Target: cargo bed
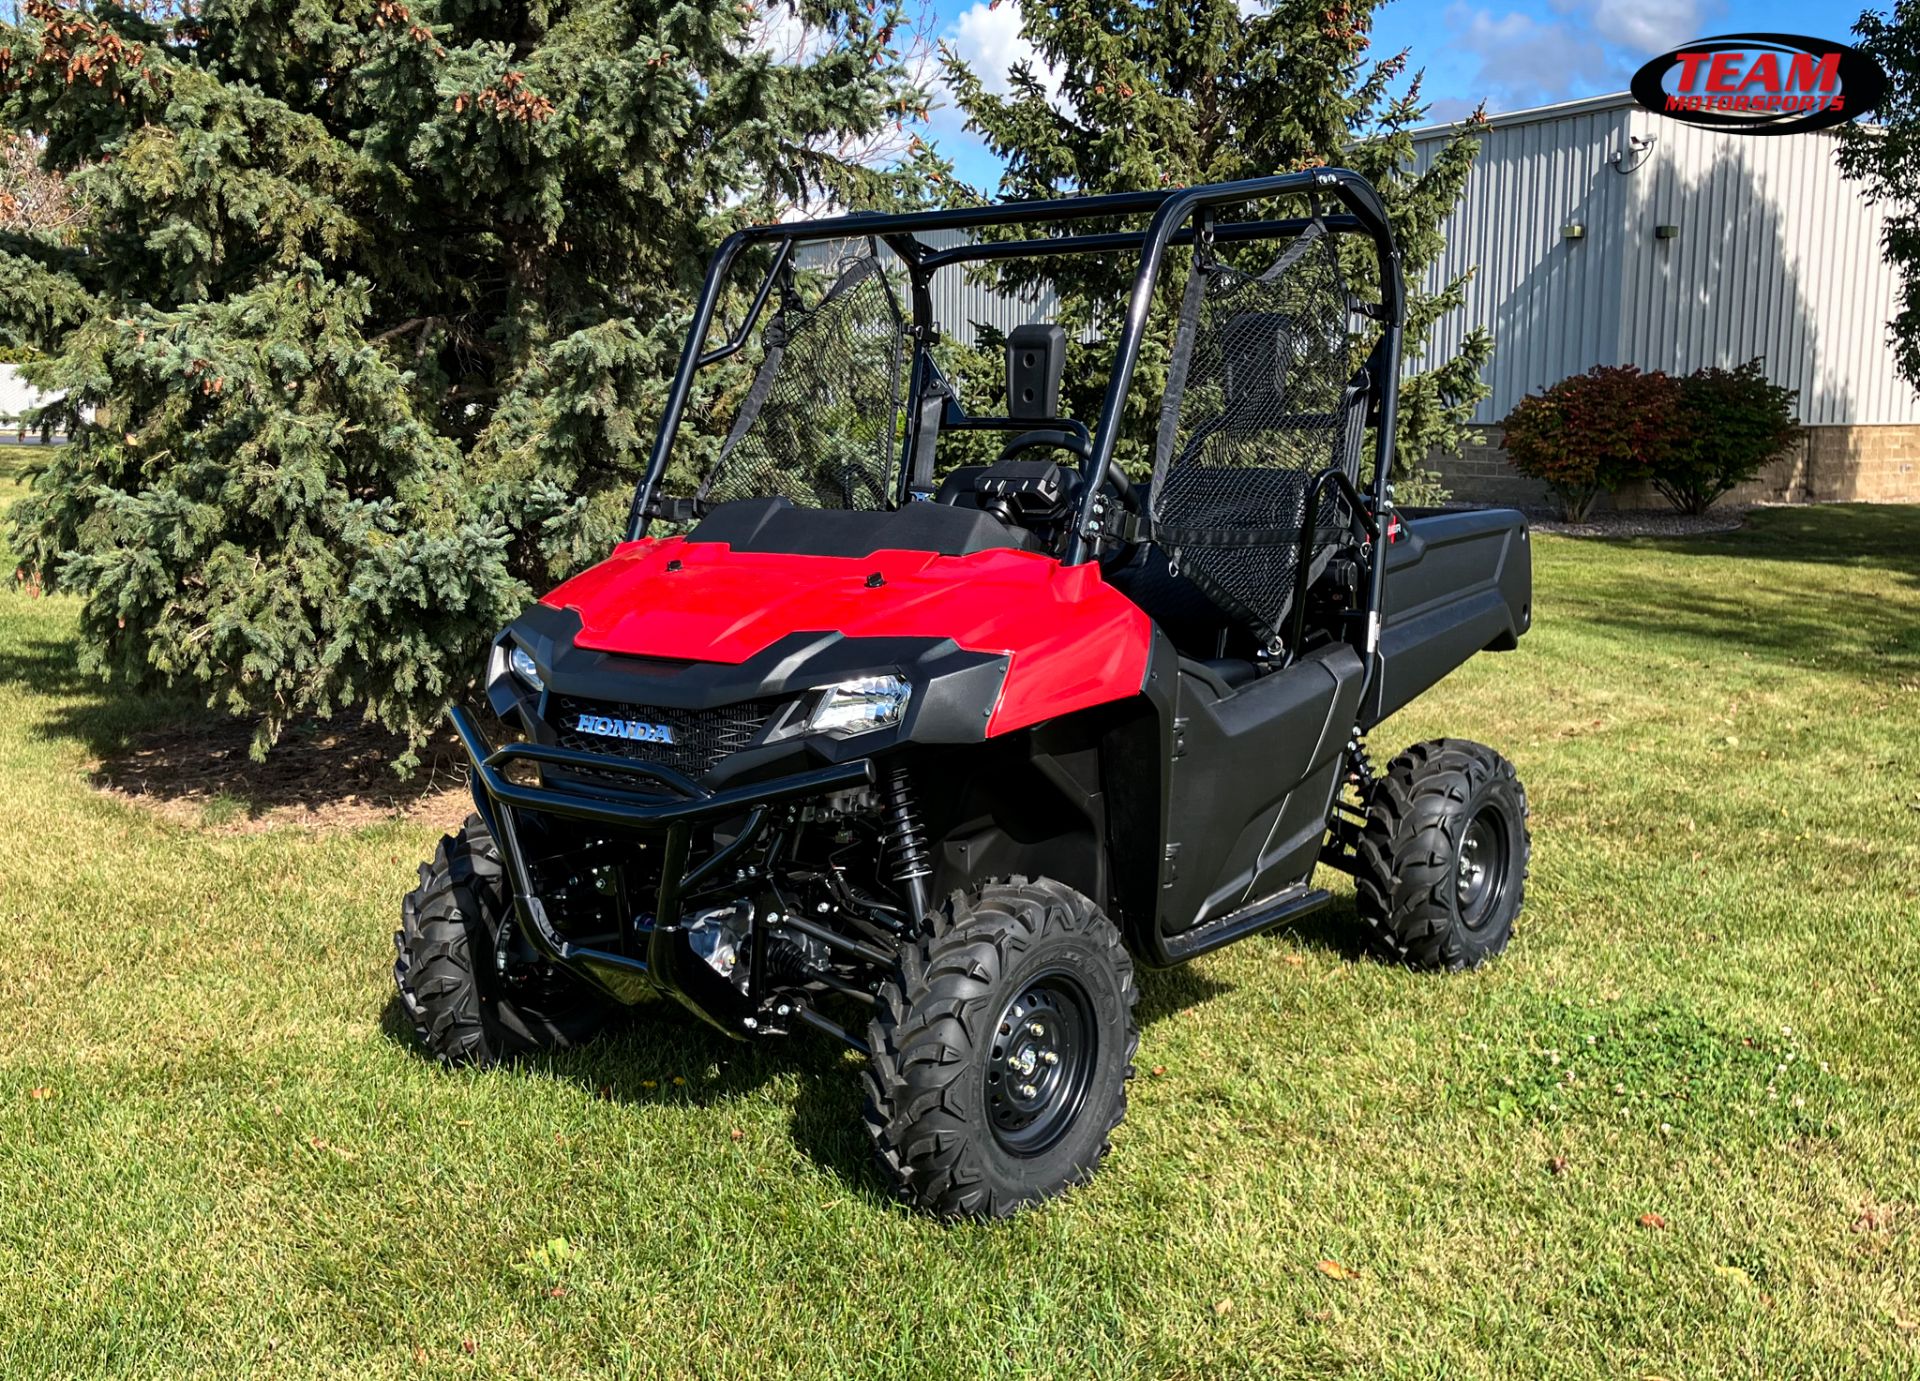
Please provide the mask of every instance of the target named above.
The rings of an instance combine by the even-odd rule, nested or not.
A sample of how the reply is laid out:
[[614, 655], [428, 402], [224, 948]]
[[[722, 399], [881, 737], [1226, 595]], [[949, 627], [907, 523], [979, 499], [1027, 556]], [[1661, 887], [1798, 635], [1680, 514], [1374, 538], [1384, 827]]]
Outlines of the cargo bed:
[[1457, 510], [1402, 509], [1397, 536], [1387, 547], [1382, 601], [1379, 672], [1361, 701], [1360, 724], [1369, 729], [1414, 699], [1480, 650], [1511, 651], [1531, 621], [1531, 549], [1528, 520], [1513, 509]]

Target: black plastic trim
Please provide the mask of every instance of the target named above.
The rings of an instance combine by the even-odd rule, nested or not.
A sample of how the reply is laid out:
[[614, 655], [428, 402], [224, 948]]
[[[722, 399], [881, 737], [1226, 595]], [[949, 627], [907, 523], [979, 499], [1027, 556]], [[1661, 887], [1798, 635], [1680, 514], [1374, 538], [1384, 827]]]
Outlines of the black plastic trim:
[[1175, 963], [1182, 963], [1298, 917], [1319, 910], [1331, 901], [1331, 895], [1323, 889], [1309, 887], [1302, 883], [1167, 939], [1166, 956]]
[[804, 693], [864, 676], [899, 675], [914, 687], [901, 725], [842, 738], [813, 735], [766, 745], [724, 760], [713, 780], [722, 781], [779, 768], [810, 756], [817, 762], [836, 762], [876, 753], [901, 743], [942, 744], [982, 742], [1008, 670], [1008, 656], [960, 649], [951, 639], [859, 638], [832, 631], [792, 633], [739, 664], [647, 658], [580, 647], [581, 619], [576, 611], [536, 603], [511, 624], [507, 632], [529, 650], [550, 693], [611, 703], [701, 710]]
[[725, 544], [735, 551], [858, 558], [883, 550], [912, 550], [958, 557], [996, 549], [1043, 550], [1039, 538], [1030, 531], [1008, 525], [984, 510], [915, 502], [894, 510], [844, 510], [796, 507], [785, 497], [736, 499], [715, 505], [687, 536], [687, 542]]

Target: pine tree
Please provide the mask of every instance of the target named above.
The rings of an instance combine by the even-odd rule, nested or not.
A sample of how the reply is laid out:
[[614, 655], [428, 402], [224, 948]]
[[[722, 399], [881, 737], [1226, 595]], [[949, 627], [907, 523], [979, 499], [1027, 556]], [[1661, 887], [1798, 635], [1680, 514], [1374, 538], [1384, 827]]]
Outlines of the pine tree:
[[1901, 278], [1896, 315], [1885, 325], [1897, 368], [1909, 383], [1920, 389], [1920, 0], [1897, 0], [1885, 11], [1868, 9], [1853, 27], [1860, 50], [1876, 62], [1889, 79], [1886, 95], [1868, 118], [1841, 127], [1838, 163], [1844, 175], [1864, 183], [1866, 196], [1887, 208], [1882, 250]]
[[62, 179], [40, 168], [40, 150], [35, 141], [22, 136], [0, 133], [0, 229], [40, 233], [51, 238], [73, 237], [84, 209], [75, 203]]
[[[1460, 198], [1477, 147], [1477, 113], [1416, 174], [1411, 133], [1425, 113], [1418, 74], [1406, 81], [1407, 54], [1368, 59], [1372, 0], [1274, 0], [1249, 14], [1234, 0], [1072, 0], [1023, 6], [1023, 32], [1045, 66], [1016, 65], [1006, 95], [989, 92], [963, 61], [947, 53], [945, 71], [968, 124], [1007, 165], [997, 194], [1020, 198], [1220, 182], [1335, 164], [1366, 175], [1383, 194], [1403, 256], [1409, 291], [1405, 355], [1410, 370], [1424, 362], [1424, 341], [1435, 320], [1463, 303], [1465, 276], [1426, 292], [1420, 279], [1445, 246], [1439, 225]], [[1488, 392], [1480, 377], [1493, 349], [1491, 336], [1476, 328], [1452, 357], [1403, 378], [1395, 470], [1403, 502], [1438, 492], [1423, 466], [1429, 454], [1456, 449], [1469, 435], [1473, 406]], [[1111, 344], [1100, 340], [1101, 315], [1126, 294], [1135, 265], [1124, 255], [1107, 262], [1057, 260], [1042, 271], [1062, 294], [1061, 322], [1077, 345], [1065, 389], [1077, 417], [1096, 414]], [[1137, 458], [1154, 432], [1171, 344], [1171, 326], [1183, 274], [1163, 275], [1159, 332], [1147, 342], [1128, 402], [1127, 437], [1117, 454]], [[1353, 251], [1344, 257], [1357, 289], [1372, 279], [1371, 255]], [[990, 372], [982, 363], [960, 358], [954, 368], [972, 378]]]
[[[616, 538], [706, 255], [735, 226], [821, 196], [851, 204], [899, 197], [900, 188], [846, 156], [925, 108], [902, 59], [903, 13], [883, 1], [698, 4], [683, 0], [178, 0], [162, 4], [23, 0], [19, 22], [0, 25], [0, 126], [34, 138], [85, 212], [78, 247], [27, 227], [0, 231], [0, 343], [39, 350], [31, 381], [66, 395], [58, 410], [73, 436], [13, 512], [13, 538], [27, 576], [82, 596], [87, 659], [135, 684], [191, 684], [234, 713], [262, 716], [262, 748], [288, 718], [354, 708], [419, 737], [478, 668], [484, 640], [529, 598]], [[811, 34], [798, 62], [761, 40], [769, 25]]]

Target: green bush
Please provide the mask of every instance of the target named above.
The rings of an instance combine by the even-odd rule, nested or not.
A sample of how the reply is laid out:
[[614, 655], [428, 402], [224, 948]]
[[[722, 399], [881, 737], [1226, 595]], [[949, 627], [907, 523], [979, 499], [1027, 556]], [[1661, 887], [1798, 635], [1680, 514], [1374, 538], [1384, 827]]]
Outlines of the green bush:
[[1568, 521], [1583, 520], [1602, 491], [1609, 493], [1632, 481], [1651, 477], [1665, 462], [1675, 440], [1681, 407], [1679, 383], [1660, 371], [1644, 372], [1632, 366], [1597, 366], [1586, 373], [1563, 380], [1540, 394], [1527, 396], [1504, 418], [1505, 451], [1518, 472], [1547, 483], [1559, 500]]
[[1761, 359], [1754, 359], [1732, 370], [1710, 367], [1696, 371], [1679, 383], [1681, 429], [1650, 475], [1654, 485], [1678, 510], [1700, 515], [1732, 488], [1751, 479], [1790, 448], [1799, 430], [1794, 408], [1798, 391], [1772, 384], [1764, 375]]

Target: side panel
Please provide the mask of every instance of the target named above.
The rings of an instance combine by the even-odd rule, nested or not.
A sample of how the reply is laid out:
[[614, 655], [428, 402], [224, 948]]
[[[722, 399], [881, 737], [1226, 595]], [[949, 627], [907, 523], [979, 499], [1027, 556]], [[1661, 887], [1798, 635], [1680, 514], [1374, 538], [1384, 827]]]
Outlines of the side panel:
[[1405, 520], [1401, 538], [1387, 548], [1380, 644], [1382, 671], [1367, 693], [1359, 721], [1368, 729], [1411, 701], [1479, 651], [1511, 649], [1531, 624], [1531, 546], [1525, 517], [1517, 511], [1498, 509], [1428, 514]]
[[1315, 652], [1283, 671], [1255, 681], [1222, 698], [1203, 679], [1181, 672], [1169, 752], [1171, 766], [1160, 880], [1159, 929], [1163, 935], [1176, 934], [1305, 878], [1317, 859], [1345, 745], [1351, 731], [1363, 677], [1362, 661], [1350, 647], [1339, 644]]

